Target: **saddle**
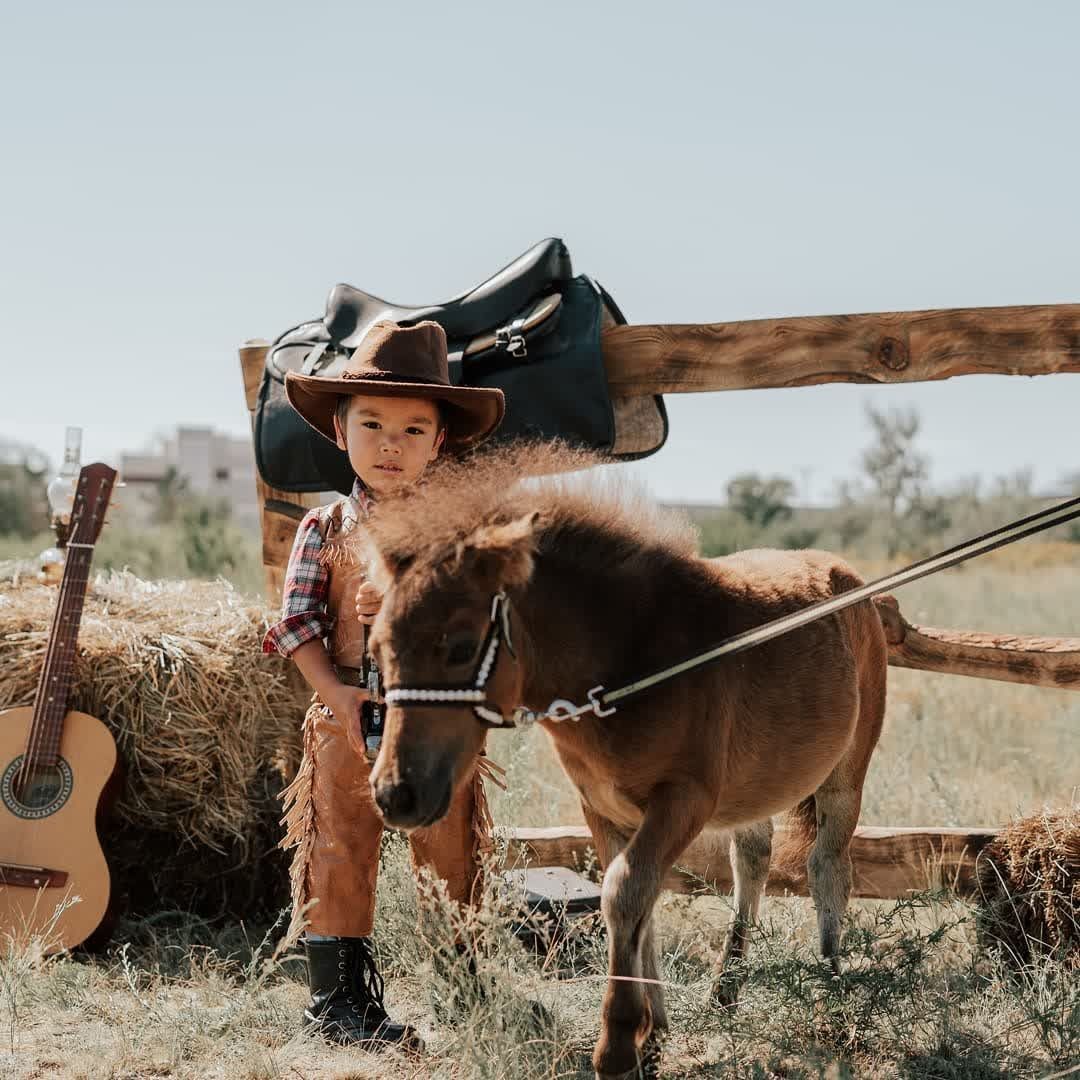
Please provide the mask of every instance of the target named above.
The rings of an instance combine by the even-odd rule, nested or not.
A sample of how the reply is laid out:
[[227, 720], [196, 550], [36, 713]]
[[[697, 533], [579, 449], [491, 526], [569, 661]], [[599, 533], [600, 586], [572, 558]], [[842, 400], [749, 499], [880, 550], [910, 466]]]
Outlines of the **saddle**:
[[386, 318], [407, 326], [428, 318], [441, 323], [448, 337], [450, 381], [458, 384], [501, 387], [507, 398], [507, 415], [495, 439], [558, 439], [624, 460], [648, 456], [664, 444], [669, 426], [662, 398], [611, 399], [600, 346], [601, 329], [627, 321], [606, 291], [587, 275], [574, 276], [569, 253], [562, 240], [551, 238], [538, 243], [483, 283], [444, 302], [418, 306], [395, 304], [344, 283], [332, 287], [322, 317], [295, 325], [277, 337], [268, 352], [256, 408], [254, 437], [257, 466], [268, 485], [286, 491], [350, 491], [353, 477], [345, 454], [312, 430], [289, 406], [284, 395], [284, 377], [289, 370], [334, 378], [372, 323]]

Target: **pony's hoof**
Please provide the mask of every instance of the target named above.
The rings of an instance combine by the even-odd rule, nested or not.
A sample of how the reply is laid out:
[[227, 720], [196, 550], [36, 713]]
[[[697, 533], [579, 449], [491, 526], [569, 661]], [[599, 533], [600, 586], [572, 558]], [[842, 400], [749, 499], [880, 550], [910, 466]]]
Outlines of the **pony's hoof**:
[[660, 1067], [663, 1045], [663, 1036], [654, 1031], [647, 1038], [638, 1051], [636, 1064], [628, 1070], [617, 1072], [602, 1072], [598, 1070], [593, 1073], [596, 1080], [657, 1080], [660, 1076]]
[[710, 998], [714, 1006], [726, 1010], [730, 1010], [736, 1007], [742, 986], [744, 980], [728, 975], [721, 975], [714, 983], [711, 991]]
[[641, 1048], [638, 1069], [638, 1073], [642, 1080], [658, 1080], [660, 1073], [660, 1065], [662, 1056], [663, 1042], [662, 1036], [654, 1031], [647, 1039]]

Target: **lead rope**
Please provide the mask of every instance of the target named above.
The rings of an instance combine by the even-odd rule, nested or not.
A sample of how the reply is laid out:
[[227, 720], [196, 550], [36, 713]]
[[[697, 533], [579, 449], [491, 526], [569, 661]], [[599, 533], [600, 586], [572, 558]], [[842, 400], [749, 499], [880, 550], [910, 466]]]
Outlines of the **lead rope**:
[[729, 638], [715, 647], [612, 691], [599, 687], [588, 693], [589, 704], [575, 708], [574, 718], [586, 712], [593, 712], [598, 716], [610, 715], [616, 705], [680, 675], [697, 669], [722, 658], [750, 649], [826, 616], [836, 613], [879, 594], [910, 583], [1029, 536], [1080, 517], [1080, 497], [1011, 523], [835, 597], [820, 601], [805, 608]]
[[398, 686], [386, 693], [387, 704], [414, 703], [426, 706], [459, 706], [470, 703], [478, 720], [496, 728], [529, 725], [545, 720], [556, 722], [575, 720], [589, 713], [601, 718], [614, 714], [617, 705], [676, 677], [751, 648], [888, 591], [1080, 517], [1080, 496], [1006, 525], [840, 595], [829, 598], [724, 640], [714, 647], [609, 692], [601, 684], [588, 691], [586, 703], [578, 705], [566, 699], [557, 699], [541, 712], [518, 706], [509, 719], [489, 703], [484, 689], [498, 656], [500, 640], [505, 639], [509, 651], [515, 656], [510, 637], [509, 608], [506, 594], [500, 590], [493, 598], [489, 629], [476, 675], [470, 686], [424, 689]]

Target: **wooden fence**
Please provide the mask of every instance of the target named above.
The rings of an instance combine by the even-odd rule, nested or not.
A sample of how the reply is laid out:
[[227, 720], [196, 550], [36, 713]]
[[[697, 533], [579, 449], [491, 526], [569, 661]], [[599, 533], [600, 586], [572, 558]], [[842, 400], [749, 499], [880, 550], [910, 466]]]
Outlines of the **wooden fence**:
[[[1080, 308], [1079, 304], [908, 312], [760, 320], [717, 324], [609, 326], [602, 334], [603, 356], [613, 397], [617, 400], [658, 394], [791, 387], [833, 382], [882, 383], [929, 381], [970, 374], [1039, 375], [1080, 371]], [[914, 626], [905, 620], [894, 597], [876, 600], [887, 633], [890, 665], [1040, 686], [1080, 690], [1080, 638], [1016, 636]], [[914, 890], [942, 884], [965, 896], [974, 892], [976, 858], [995, 833], [992, 828], [863, 828], [858, 829], [853, 847], [857, 896], [895, 898]], [[258, 478], [267, 597], [278, 599], [298, 518], [321, 498], [273, 490]], [[583, 866], [590, 839], [584, 826], [508, 830], [511, 854], [542, 865]], [[704, 881], [721, 888], [731, 887], [725, 835], [706, 833], [693, 842], [667, 886], [683, 892]], [[255, 339], [240, 346], [240, 358], [248, 409], [253, 413], [267, 349], [267, 342]], [[805, 877], [771, 875], [769, 891], [807, 894]]]

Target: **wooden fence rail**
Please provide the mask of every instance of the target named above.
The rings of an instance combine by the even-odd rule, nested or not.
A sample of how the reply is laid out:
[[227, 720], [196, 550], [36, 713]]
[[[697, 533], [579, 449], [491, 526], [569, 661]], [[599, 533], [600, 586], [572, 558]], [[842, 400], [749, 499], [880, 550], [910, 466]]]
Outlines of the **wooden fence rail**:
[[880, 383], [931, 381], [969, 374], [1036, 375], [1080, 371], [1080, 304], [1067, 304], [768, 319], [726, 323], [675, 325], [626, 325], [605, 329], [601, 341], [611, 391], [621, 396], [803, 386], [833, 382]]
[[[832, 382], [884, 382], [934, 380], [965, 374], [1044, 374], [1080, 371], [1080, 304], [947, 310], [761, 320], [720, 324], [608, 327], [601, 338], [612, 393], [622, 398], [660, 393], [783, 387]], [[906, 622], [893, 598], [879, 598], [878, 605], [889, 640], [890, 665], [1049, 687], [1080, 689], [1080, 639], [1011, 636], [919, 627]], [[279, 598], [296, 525], [305, 508], [322, 502], [319, 495], [303, 495], [273, 490], [258, 477], [267, 596], [274, 602]], [[267, 342], [253, 339], [239, 348], [247, 408], [254, 411], [267, 348]]]
[[[859, 827], [852, 844], [855, 897], [897, 899], [924, 890], [943, 887], [963, 898], [978, 895], [976, 859], [997, 832], [989, 828], [906, 828]], [[581, 869], [588, 865], [593, 842], [587, 828], [582, 825], [545, 828], [516, 827], [497, 830], [508, 843], [507, 862]], [[665, 881], [665, 889], [690, 894], [706, 885], [728, 893], [733, 885], [728, 854], [728, 833], [707, 831], [699, 835], [677, 862], [677, 867]], [[769, 894], [809, 895], [804, 867], [790, 874], [771, 871], [766, 888]], [[774, 851], [784, 843], [784, 831], [776, 830]]]

